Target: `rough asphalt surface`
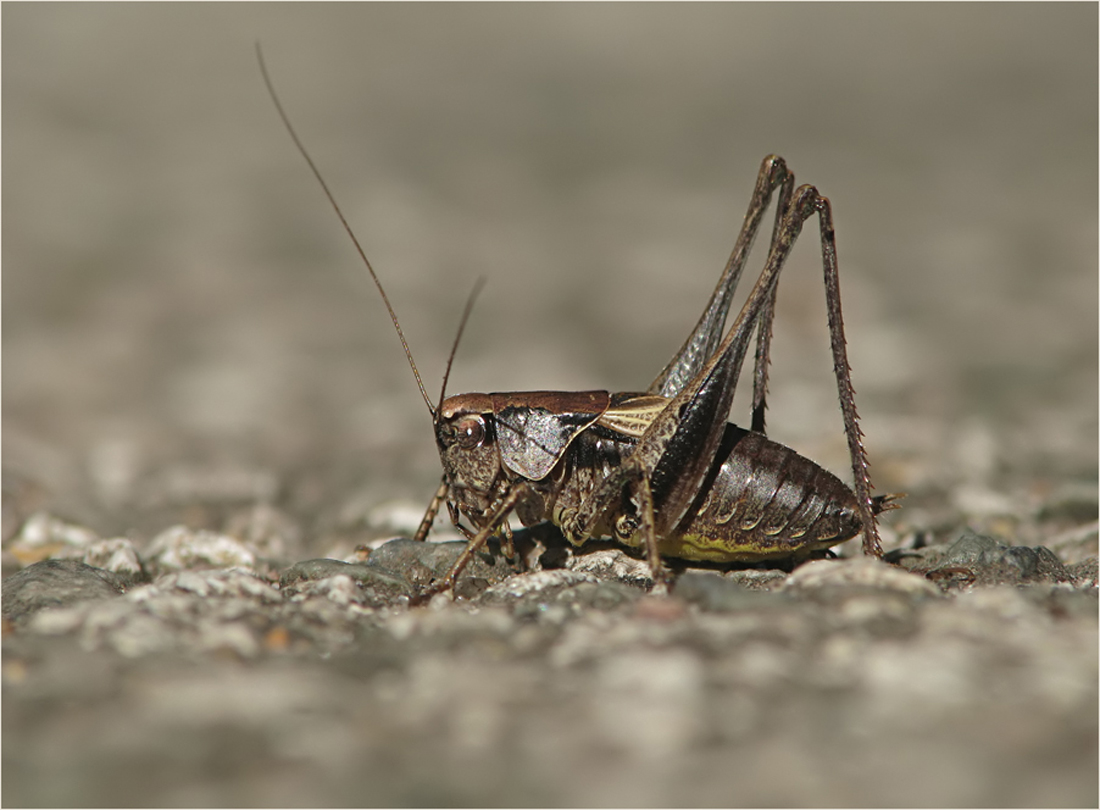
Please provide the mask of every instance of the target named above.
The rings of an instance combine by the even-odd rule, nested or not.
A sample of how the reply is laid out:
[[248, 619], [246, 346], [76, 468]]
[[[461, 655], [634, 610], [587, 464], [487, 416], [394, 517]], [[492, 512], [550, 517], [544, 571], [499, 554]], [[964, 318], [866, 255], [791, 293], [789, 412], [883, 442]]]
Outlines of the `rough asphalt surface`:
[[[4, 8], [3, 587], [3, 803], [7, 806], [327, 805], [1096, 806], [1098, 802], [1096, 6], [123, 6], [17, 5]], [[644, 388], [693, 325], [731, 246], [761, 157], [775, 151], [833, 201], [853, 373], [877, 491], [909, 494], [882, 522], [886, 563], [861, 559], [855, 547], [793, 569], [679, 567], [670, 597], [649, 596], [646, 565], [607, 542], [572, 551], [544, 527], [519, 534], [524, 574], [494, 549], [476, 558], [451, 598], [409, 603], [457, 557], [459, 543], [406, 541], [439, 479], [426, 417], [383, 310], [359, 278], [355, 257], [274, 116], [253, 61], [260, 39], [285, 102], [383, 277], [433, 396], [464, 298], [478, 274], [490, 278], [457, 359], [450, 390]], [[781, 282], [768, 413], [770, 434], [847, 478], [813, 237], [800, 244]]]

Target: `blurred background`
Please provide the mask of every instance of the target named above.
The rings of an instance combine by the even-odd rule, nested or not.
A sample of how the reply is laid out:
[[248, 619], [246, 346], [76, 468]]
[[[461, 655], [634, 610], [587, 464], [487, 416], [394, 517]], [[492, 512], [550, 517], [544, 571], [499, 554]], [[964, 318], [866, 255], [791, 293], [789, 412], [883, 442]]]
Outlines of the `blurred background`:
[[[643, 389], [677, 349], [701, 311], [734, 242], [762, 157], [774, 151], [833, 201], [853, 377], [878, 490], [908, 492], [907, 508], [891, 517], [894, 539], [913, 531], [947, 534], [965, 523], [993, 526], [1017, 541], [1048, 541], [1037, 513], [1095, 520], [1097, 460], [1097, 9], [1093, 4], [857, 5], [12, 4], [3, 14], [3, 438], [6, 537], [28, 511], [43, 506], [105, 534], [150, 535], [176, 520], [217, 524], [234, 504], [274, 502], [312, 535], [355, 523], [385, 502], [427, 503], [440, 473], [428, 419], [382, 304], [265, 94], [253, 47], [260, 40], [282, 99], [387, 288], [433, 399], [465, 298], [478, 275], [488, 278], [456, 360], [449, 390]], [[846, 476], [848, 466], [829, 354], [815, 222], [781, 280], [770, 399], [771, 435]], [[748, 421], [740, 399], [731, 419]]]

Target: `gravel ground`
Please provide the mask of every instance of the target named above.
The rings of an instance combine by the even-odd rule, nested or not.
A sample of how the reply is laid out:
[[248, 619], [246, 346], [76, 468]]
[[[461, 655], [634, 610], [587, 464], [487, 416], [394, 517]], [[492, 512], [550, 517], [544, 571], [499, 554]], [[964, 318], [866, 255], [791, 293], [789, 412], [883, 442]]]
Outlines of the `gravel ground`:
[[[4, 7], [3, 733], [4, 805], [1097, 805], [1097, 7], [1088, 5], [838, 6], [24, 5]], [[449, 543], [380, 542], [411, 531], [439, 479], [427, 418], [384, 312], [266, 98], [252, 51], [260, 39], [284, 101], [381, 274], [433, 393], [467, 292], [480, 274], [489, 279], [455, 364], [450, 390], [643, 388], [685, 337], [724, 263], [763, 155], [776, 152], [834, 202], [851, 363], [877, 490], [909, 494], [882, 527], [891, 566], [844, 558], [784, 570], [683, 571], [670, 598], [647, 596], [644, 565], [603, 543], [572, 557], [543, 532], [542, 571], [517, 576], [499, 555], [478, 560], [455, 601], [408, 607], [419, 583], [458, 553]], [[807, 239], [781, 284], [769, 405], [771, 435], [841, 474], [847, 465], [829, 358], [818, 261]]]

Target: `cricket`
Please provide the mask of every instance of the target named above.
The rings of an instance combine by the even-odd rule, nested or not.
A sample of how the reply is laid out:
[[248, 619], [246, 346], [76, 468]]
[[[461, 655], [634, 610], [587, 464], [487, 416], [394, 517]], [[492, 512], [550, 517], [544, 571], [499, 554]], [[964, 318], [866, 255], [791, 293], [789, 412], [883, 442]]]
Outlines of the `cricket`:
[[[429, 397], [386, 292], [335, 199], [284, 111], [257, 45], [261, 73], [282, 122], [322, 188], [383, 299], [433, 423], [444, 476], [413, 539], [424, 541], [442, 504], [468, 543], [448, 574], [430, 584], [421, 597], [451, 590], [471, 558], [495, 535], [508, 559], [515, 556], [510, 517], [526, 527], [550, 520], [578, 548], [591, 539], [609, 538], [645, 553], [656, 592], [667, 592], [670, 574], [662, 559], [731, 564], [802, 559], [861, 534], [863, 554], [882, 558], [877, 515], [896, 506], [895, 495], [874, 495], [847, 355], [831, 204], [813, 185], [796, 186], [794, 175], [780, 156], [765, 156], [736, 243], [701, 317], [681, 347], [645, 390], [635, 392], [563, 391], [445, 394], [451, 366], [477, 290], [467, 303], [446, 367], [438, 404]], [[830, 343], [842, 417], [853, 473], [853, 485], [766, 435], [765, 417], [770, 345], [780, 273], [806, 221], [818, 217]], [[728, 331], [724, 327], [750, 252], [774, 197], [776, 208], [766, 261]], [[750, 429], [728, 422], [736, 386], [754, 333], [755, 347]]]

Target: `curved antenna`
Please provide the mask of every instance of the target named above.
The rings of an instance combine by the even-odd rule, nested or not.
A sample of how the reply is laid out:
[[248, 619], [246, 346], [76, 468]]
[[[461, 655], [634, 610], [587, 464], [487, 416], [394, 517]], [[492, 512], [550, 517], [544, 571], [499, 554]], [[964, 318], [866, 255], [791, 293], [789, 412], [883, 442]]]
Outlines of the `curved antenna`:
[[459, 344], [476, 299], [485, 285], [486, 280], [484, 276], [478, 278], [467, 300], [460, 322], [448, 359], [443, 379], [438, 409], [441, 409], [445, 396], [446, 389], [453, 361]]
[[385, 304], [395, 328], [422, 396], [434, 420], [436, 411], [429, 398], [394, 310], [382, 285], [358, 240], [345, 218], [330, 189], [299, 138], [277, 95], [270, 77], [263, 57], [261, 45], [257, 41], [256, 46], [257, 56], [265, 84], [283, 123], [293, 140], [298, 150], [304, 158], [321, 186], [327, 198], [365, 265]]

